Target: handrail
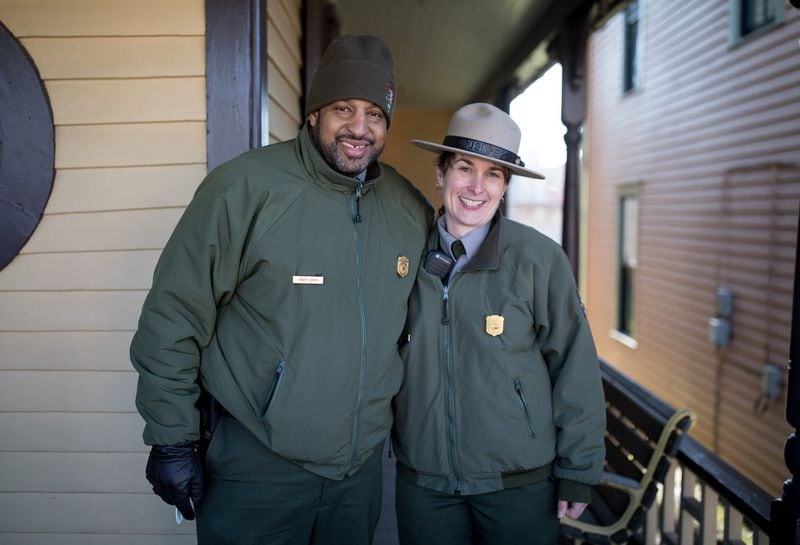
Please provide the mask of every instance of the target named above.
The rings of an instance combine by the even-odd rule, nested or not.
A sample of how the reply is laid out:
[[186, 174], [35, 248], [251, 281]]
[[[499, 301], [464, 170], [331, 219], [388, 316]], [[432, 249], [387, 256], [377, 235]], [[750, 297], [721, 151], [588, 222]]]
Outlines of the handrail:
[[[691, 437], [685, 437], [680, 446], [677, 455], [678, 462], [690, 471], [707, 486], [718, 494], [720, 498], [738, 511], [764, 534], [770, 535], [770, 504], [772, 499], [768, 494], [723, 460]], [[601, 360], [601, 370], [604, 380], [610, 380], [620, 385], [637, 404], [647, 411], [655, 411], [661, 414], [671, 414], [675, 409], [605, 361]]]
[[773, 498], [749, 480], [743, 475], [694, 439], [690, 437], [686, 437], [680, 446], [677, 457], [680, 463], [687, 467], [700, 479], [705, 482], [743, 515], [764, 531], [768, 531], [770, 526], [770, 504]]

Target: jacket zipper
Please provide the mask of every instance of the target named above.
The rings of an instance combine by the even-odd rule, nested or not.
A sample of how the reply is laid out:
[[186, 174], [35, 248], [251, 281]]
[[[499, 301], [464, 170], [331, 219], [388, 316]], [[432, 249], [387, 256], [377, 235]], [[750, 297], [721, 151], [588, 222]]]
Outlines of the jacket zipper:
[[447, 404], [446, 410], [447, 414], [447, 440], [449, 444], [449, 455], [454, 478], [456, 482], [454, 493], [458, 495], [461, 493], [462, 483], [462, 479], [458, 462], [456, 448], [454, 380], [455, 381], [451, 347], [451, 328], [449, 327], [448, 310], [448, 286], [445, 284], [443, 292], [442, 323], [445, 327], [444, 332], [444, 357], [447, 379], [447, 390], [446, 394]]
[[521, 382], [519, 378], [515, 377], [514, 381], [514, 385], [517, 396], [522, 406], [523, 411], [524, 415], [531, 437], [535, 437], [535, 432], [531, 420], [529, 409]]
[[286, 364], [286, 360], [281, 360], [276, 369], [273, 383], [262, 414], [262, 421], [266, 416], [273, 402], [281, 383]]
[[448, 287], [446, 284], [443, 291], [442, 308], [442, 319], [441, 321], [442, 325], [449, 325], [448, 306]]
[[351, 470], [356, 460], [360, 435], [360, 421], [362, 416], [366, 385], [366, 351], [367, 347], [366, 318], [364, 306], [362, 279], [360, 264], [360, 248], [359, 225], [362, 221], [360, 210], [360, 202], [362, 195], [363, 182], [358, 181], [353, 198], [353, 235], [355, 246], [355, 263], [358, 303], [361, 332], [361, 357], [359, 379], [359, 390], [352, 439], [352, 450], [349, 466]]
[[356, 185], [354, 193], [353, 220], [356, 223], [361, 223], [363, 220], [360, 211], [360, 202], [362, 197], [363, 183], [361, 180]]

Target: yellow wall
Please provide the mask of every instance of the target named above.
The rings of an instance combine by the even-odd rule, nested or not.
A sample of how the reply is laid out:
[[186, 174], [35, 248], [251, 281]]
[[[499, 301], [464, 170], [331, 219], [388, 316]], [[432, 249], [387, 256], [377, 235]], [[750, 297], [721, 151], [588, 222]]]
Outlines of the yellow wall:
[[204, 0], [103, 0], [0, 0], [0, 18], [26, 49], [39, 69], [51, 102], [55, 127], [56, 171], [53, 190], [40, 224], [20, 253], [0, 274], [0, 544], [152, 543], [194, 543], [194, 526], [175, 524], [173, 511], [152, 494], [143, 474], [148, 452], [141, 439], [142, 421], [134, 407], [136, 376], [128, 360], [128, 347], [159, 251], [206, 170]]
[[[33, 545], [86, 543], [175, 545], [195, 543], [194, 523], [175, 524], [173, 510], [152, 493], [143, 475], [148, 451], [141, 438], [143, 423], [134, 406], [136, 375], [128, 360], [128, 347], [160, 251], [206, 170], [205, 23], [204, 0], [38, 0], [0, 0], [0, 18], [26, 49], [38, 68], [51, 102], [55, 126], [56, 170], [53, 189], [41, 222], [18, 256], [0, 274], [0, 543]], [[278, 0], [269, 3], [269, 77], [271, 140], [294, 137], [299, 120], [301, 0]]]
[[268, 17], [267, 37], [268, 43], [268, 68], [267, 79], [269, 102], [269, 144], [294, 138], [303, 122], [300, 97], [302, 90], [301, 79], [302, 57], [302, 39], [301, 0], [274, 0], [267, 3]]
[[446, 132], [453, 111], [449, 110], [404, 107], [400, 105], [395, 113], [389, 133], [386, 148], [380, 160], [391, 165], [415, 184], [424, 194], [437, 210], [441, 204], [438, 194], [435, 190], [434, 162], [436, 158], [436, 154], [420, 149], [411, 143], [411, 139], [420, 139], [440, 143]]

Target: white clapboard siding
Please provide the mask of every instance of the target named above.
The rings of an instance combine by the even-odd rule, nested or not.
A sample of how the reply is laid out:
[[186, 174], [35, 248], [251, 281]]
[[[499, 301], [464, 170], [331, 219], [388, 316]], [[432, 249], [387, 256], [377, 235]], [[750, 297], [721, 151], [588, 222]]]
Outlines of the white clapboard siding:
[[[57, 453], [49, 452], [0, 452], [0, 466], [4, 469], [0, 474], [0, 492], [49, 493], [151, 493], [151, 487], [143, 477], [147, 459], [147, 452], [143, 449], [139, 452], [98, 453], [94, 452]], [[70, 469], [64, 472], [65, 467]]]
[[199, 76], [204, 75], [204, 41], [202, 37], [131, 37], [51, 38], [36, 38], [20, 40], [31, 55], [36, 60], [42, 79], [51, 80], [89, 78], [137, 78], [160, 77]]
[[133, 251], [104, 251], [24, 254], [17, 257], [6, 268], [0, 276], [0, 291], [69, 290], [141, 290], [150, 288], [154, 268], [160, 254], [160, 249]]
[[298, 122], [279, 106], [273, 104], [270, 110], [270, 133], [276, 137], [281, 136], [281, 140], [295, 137], [298, 131]]
[[[44, 217], [38, 228], [24, 248], [24, 253], [63, 252], [67, 251], [72, 252], [127, 249], [132, 250], [162, 248], [184, 210], [183, 208], [163, 208], [161, 209], [55, 215], [49, 215]], [[57, 270], [50, 272], [57, 274]]]
[[131, 367], [130, 371], [119, 372], [75, 371], [5, 371], [0, 386], [0, 412], [68, 412], [79, 413], [102, 412], [135, 412], [134, 401], [137, 378], [136, 373]]
[[303, 118], [299, 96], [299, 90], [293, 87], [284, 74], [271, 62], [268, 65], [269, 97], [271, 106], [276, 106], [285, 111], [296, 124]]
[[9, 332], [18, 331], [127, 331], [135, 329], [146, 291], [60, 291], [47, 292], [43, 291], [23, 292], [14, 292], [0, 292], [0, 330]]
[[205, 121], [205, 79], [201, 77], [185, 77], [181, 78], [139, 79], [115, 79], [61, 80], [48, 82], [47, 88], [53, 108], [54, 121], [56, 125], [126, 123], [177, 121]]
[[193, 164], [70, 169], [62, 169], [57, 172], [53, 189], [46, 210], [46, 214], [57, 214], [71, 212], [79, 212], [142, 209], [170, 206], [184, 206], [191, 198], [206, 172], [206, 165], [199, 163]]
[[[173, 510], [153, 494], [143, 474], [149, 448], [142, 443], [143, 420], [135, 409], [136, 374], [129, 360], [128, 349], [159, 254], [206, 171], [205, 23], [204, 0], [0, 0], [0, 18], [31, 55], [48, 91], [55, 121], [56, 169], [54, 185], [44, 216], [19, 255], [0, 274], [0, 521], [0, 544], [18, 545], [187, 545], [195, 542], [195, 526], [190, 521], [176, 526]], [[301, 0], [276, 0], [268, 3], [268, 64], [271, 140], [293, 138], [302, 121], [302, 37]]]
[[[281, 41], [298, 66], [302, 61], [302, 50], [299, 38], [302, 31], [300, 20], [300, 3], [290, 0], [278, 0], [269, 3], [268, 10], [268, 21], [272, 26], [271, 30], [274, 38], [280, 36]], [[270, 43], [269, 48], [275, 47], [275, 43]]]
[[193, 522], [176, 525], [174, 507], [168, 506], [152, 492], [137, 494], [85, 494], [79, 493], [57, 494], [28, 493], [0, 494], [0, 509], [4, 514], [4, 532], [23, 532], [30, 528], [37, 528], [42, 532], [111, 534], [122, 533], [142, 533], [143, 527], [150, 533], [187, 533], [195, 531]]
[[301, 102], [302, 88], [301, 79], [302, 51], [301, 46], [302, 28], [300, 15], [301, 3], [295, 0], [278, 0], [268, 3], [268, 25], [267, 29], [268, 55], [267, 77], [269, 101], [269, 137], [270, 143], [294, 138], [303, 121], [303, 115]]
[[0, 370], [38, 370], [115, 371], [126, 371], [132, 369], [128, 354], [132, 331], [82, 331], [10, 332], [0, 331], [0, 345], [4, 353], [14, 356], [0, 358]]
[[56, 168], [95, 168], [101, 166], [107, 167], [201, 163], [205, 162], [205, 123], [197, 121], [187, 122], [128, 124], [78, 125], [56, 127]]
[[[47, 412], [7, 413], [0, 412], [0, 434], [3, 438], [3, 451], [8, 452], [103, 453], [126, 452], [147, 452], [142, 442], [142, 434], [144, 423], [138, 413], [51, 413]], [[0, 516], [6, 516], [0, 508]], [[6, 527], [2, 526], [0, 532]]]
[[0, 0], [0, 11], [4, 23], [15, 32], [18, 37], [31, 36], [138, 36], [183, 35], [200, 36], [204, 34], [205, 22], [202, 6], [195, 0], [138, 0], [134, 2], [118, 0]]
[[9, 545], [52, 545], [56, 543], [60, 545], [190, 545], [196, 545], [196, 536], [192, 533], [176, 535], [172, 534], [139, 534], [135, 535], [125, 534], [78, 534], [46, 533], [5, 533], [1, 535]]

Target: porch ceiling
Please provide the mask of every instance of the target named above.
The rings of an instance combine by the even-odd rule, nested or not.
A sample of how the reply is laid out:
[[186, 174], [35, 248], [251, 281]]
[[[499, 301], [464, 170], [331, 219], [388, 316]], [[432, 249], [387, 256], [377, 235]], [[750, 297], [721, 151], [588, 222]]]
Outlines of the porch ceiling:
[[373, 34], [384, 38], [393, 52], [400, 102], [405, 105], [454, 109], [471, 101], [490, 100], [508, 84], [525, 85], [532, 81], [549, 62], [545, 50], [552, 35], [575, 8], [588, 2], [584, 0], [373, 0], [366, 2], [359, 0], [336, 0], [342, 33]]

